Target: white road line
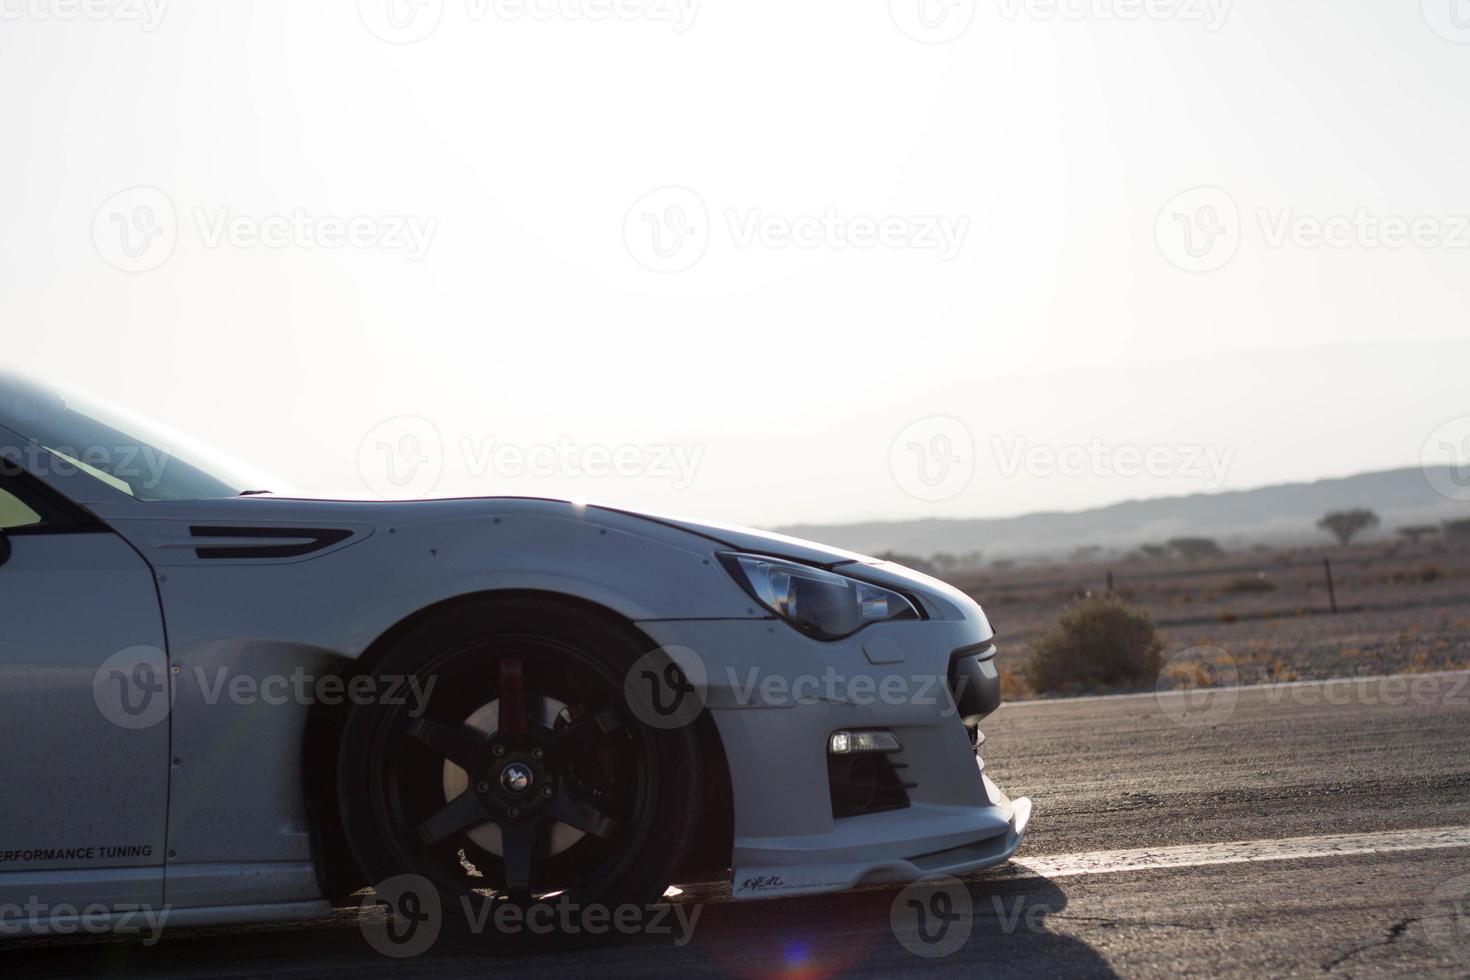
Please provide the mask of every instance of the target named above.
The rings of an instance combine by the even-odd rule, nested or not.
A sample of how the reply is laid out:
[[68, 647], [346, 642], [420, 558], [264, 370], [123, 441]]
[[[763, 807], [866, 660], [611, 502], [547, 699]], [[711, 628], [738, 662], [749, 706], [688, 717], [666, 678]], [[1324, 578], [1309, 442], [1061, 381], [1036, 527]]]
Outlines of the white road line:
[[1050, 856], [1013, 858], [1009, 867], [1018, 869], [1023, 875], [1049, 878], [1096, 874], [1109, 874], [1146, 870], [1335, 857], [1435, 849], [1470, 847], [1470, 827], [1450, 827], [1392, 832], [1335, 835], [1091, 852]]
[[[1205, 689], [1209, 693], [1226, 690], [1245, 692], [1263, 690], [1285, 690], [1335, 683], [1378, 683], [1401, 680], [1410, 681], [1419, 678], [1449, 678], [1469, 674], [1467, 670], [1352, 676], [1281, 682], [1272, 682]], [[1202, 693], [1201, 689], [1175, 689], [1164, 691], [1149, 691], [1119, 694], [1088, 695], [1008, 701], [1002, 703], [998, 712], [1036, 707], [1069, 705], [1092, 702], [1120, 701]]]

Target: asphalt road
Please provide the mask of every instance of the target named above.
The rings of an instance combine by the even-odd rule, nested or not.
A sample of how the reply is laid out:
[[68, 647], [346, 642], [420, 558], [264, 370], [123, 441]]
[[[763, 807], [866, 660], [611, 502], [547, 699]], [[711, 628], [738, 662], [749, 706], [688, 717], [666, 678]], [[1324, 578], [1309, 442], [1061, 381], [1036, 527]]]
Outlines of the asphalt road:
[[[1233, 692], [1190, 701], [1187, 695], [1112, 698], [1007, 706], [987, 724], [986, 756], [997, 783], [1037, 804], [1031, 832], [1017, 864], [966, 880], [935, 906], [932, 893], [882, 889], [821, 898], [731, 904], [714, 891], [691, 889], [679, 902], [698, 917], [688, 944], [644, 938], [604, 948], [554, 955], [482, 958], [441, 950], [403, 961], [385, 958], [368, 947], [352, 913], [309, 928], [173, 933], [151, 949], [135, 943], [16, 944], [0, 953], [0, 976], [310, 977], [655, 976], [733, 977], [926, 976], [1468, 976], [1470, 960], [1470, 674], [1397, 681], [1331, 682]], [[937, 945], [917, 942], [910, 897], [953, 916]]]

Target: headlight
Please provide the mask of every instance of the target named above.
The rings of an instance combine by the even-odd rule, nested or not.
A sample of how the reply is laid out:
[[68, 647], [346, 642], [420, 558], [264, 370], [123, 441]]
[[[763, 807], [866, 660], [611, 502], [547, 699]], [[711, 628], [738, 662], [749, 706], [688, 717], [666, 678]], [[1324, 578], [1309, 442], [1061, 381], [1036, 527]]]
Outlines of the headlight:
[[719, 557], [730, 572], [755, 599], [772, 612], [803, 631], [823, 639], [835, 639], [847, 636], [874, 622], [919, 619], [920, 615], [911, 601], [897, 592], [828, 571], [779, 559], [741, 554], [723, 554]]

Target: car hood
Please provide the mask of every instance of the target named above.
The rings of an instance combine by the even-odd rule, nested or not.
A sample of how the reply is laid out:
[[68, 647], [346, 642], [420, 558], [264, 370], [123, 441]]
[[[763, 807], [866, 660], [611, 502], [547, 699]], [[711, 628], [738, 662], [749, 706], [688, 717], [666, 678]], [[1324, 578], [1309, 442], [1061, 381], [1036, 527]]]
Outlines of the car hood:
[[631, 511], [615, 512], [692, 533], [738, 551], [791, 560], [832, 569], [842, 566], [863, 565], [861, 572], [850, 567], [844, 574], [856, 574], [863, 580], [923, 598], [930, 616], [943, 619], [973, 619], [981, 624], [986, 635], [994, 634], [983, 611], [972, 598], [948, 583], [925, 574], [887, 561], [780, 534], [734, 526], [649, 515]]
[[603, 507], [599, 509], [612, 511], [671, 527], [704, 537], [736, 550], [783, 558], [829, 568], [849, 564], [880, 564], [879, 559], [781, 534], [736, 526], [701, 522]]

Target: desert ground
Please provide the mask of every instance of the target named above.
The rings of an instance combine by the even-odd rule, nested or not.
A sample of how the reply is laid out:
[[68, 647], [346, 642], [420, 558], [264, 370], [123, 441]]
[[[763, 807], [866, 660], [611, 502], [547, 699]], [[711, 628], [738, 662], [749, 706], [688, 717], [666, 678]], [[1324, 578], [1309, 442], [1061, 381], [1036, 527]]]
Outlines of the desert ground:
[[[1126, 602], [1149, 611], [1165, 643], [1165, 656], [1228, 661], [1239, 684], [1422, 672], [1470, 668], [1470, 549], [1445, 545], [1386, 542], [1340, 547], [1238, 552], [1203, 560], [1122, 560], [1043, 565], [951, 574], [949, 580], [982, 603], [997, 631], [1008, 698], [1034, 697], [1026, 682], [1026, 658], [1031, 647], [1071, 602], [1109, 589]], [[1324, 561], [1330, 563], [1338, 612], [1332, 613]]]

